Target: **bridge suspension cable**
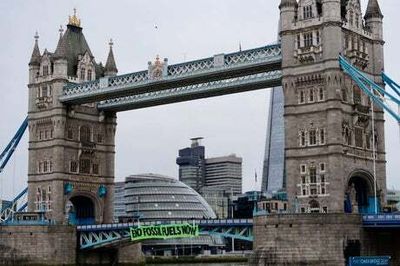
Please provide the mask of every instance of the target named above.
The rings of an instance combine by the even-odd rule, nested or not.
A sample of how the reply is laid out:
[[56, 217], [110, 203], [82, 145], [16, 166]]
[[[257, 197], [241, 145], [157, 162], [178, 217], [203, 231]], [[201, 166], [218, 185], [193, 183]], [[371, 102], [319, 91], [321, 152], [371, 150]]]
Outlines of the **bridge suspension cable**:
[[395, 82], [390, 79], [383, 73], [382, 75], [384, 82], [390, 86], [394, 90], [398, 96], [395, 96], [390, 93], [382, 88], [360, 71], [348, 62], [343, 56], [339, 56], [339, 62], [342, 68], [356, 83], [362, 91], [364, 91], [373, 101], [377, 105], [388, 112], [396, 121], [400, 123], [400, 114], [396, 113], [389, 105], [385, 103], [385, 96], [395, 103], [400, 107], [400, 88]]
[[[26, 188], [21, 192], [8, 204], [0, 209], [0, 224], [5, 222], [12, 218], [13, 214], [16, 212], [20, 212], [25, 210], [27, 206], [27, 193], [28, 189]], [[15, 151], [20, 141], [21, 140], [28, 125], [28, 118], [26, 117], [14, 136], [0, 155], [0, 173], [2, 172], [11, 158]], [[15, 174], [15, 168], [14, 170], [14, 176]]]
[[[340, 54], [339, 59], [339, 63], [342, 68], [351, 78], [358, 86], [365, 93], [372, 99], [371, 103], [372, 127], [372, 132], [375, 132], [375, 120], [374, 103], [383, 109], [387, 111], [390, 115], [396, 119], [399, 124], [400, 129], [400, 86], [392, 80], [384, 73], [382, 71], [382, 78], [383, 82], [390, 86], [397, 95], [393, 95], [387, 91], [382, 88], [355, 67], [350, 63], [342, 56]], [[373, 158], [374, 192], [375, 214], [378, 214], [377, 200], [376, 167], [376, 151], [375, 134], [373, 133], [372, 141], [373, 149]], [[399, 110], [397, 114], [386, 102], [387, 98], [397, 104]]]
[[4, 150], [0, 155], [0, 173], [1, 173], [7, 164], [13, 154], [19, 143], [28, 125], [28, 118], [25, 118], [25, 119], [19, 128], [14, 136]]
[[0, 210], [0, 225], [5, 222], [6, 222], [11, 219], [16, 212], [21, 212], [26, 210], [28, 204], [27, 201], [28, 188], [26, 188], [21, 192], [12, 200], [10, 204], [6, 204], [8, 205]]

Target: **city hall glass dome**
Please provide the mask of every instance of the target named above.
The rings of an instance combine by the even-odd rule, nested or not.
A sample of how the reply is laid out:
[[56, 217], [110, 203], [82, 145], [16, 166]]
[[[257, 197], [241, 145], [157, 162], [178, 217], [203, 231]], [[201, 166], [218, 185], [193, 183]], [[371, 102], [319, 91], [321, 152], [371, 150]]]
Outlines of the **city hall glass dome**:
[[216, 218], [215, 213], [205, 200], [195, 191], [191, 188], [183, 183], [171, 177], [153, 174], [143, 174], [139, 175], [133, 175], [126, 178], [125, 185], [125, 207], [126, 215], [132, 217], [140, 217], [140, 221], [184, 220], [195, 219], [212, 219]]

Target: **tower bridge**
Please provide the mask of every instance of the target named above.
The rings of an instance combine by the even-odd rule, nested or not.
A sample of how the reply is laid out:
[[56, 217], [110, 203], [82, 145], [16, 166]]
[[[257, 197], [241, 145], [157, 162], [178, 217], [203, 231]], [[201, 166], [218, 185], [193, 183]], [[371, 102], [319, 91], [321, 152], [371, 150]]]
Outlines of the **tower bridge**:
[[[29, 98], [28, 115], [29, 151], [27, 208], [29, 212], [43, 212], [49, 223], [60, 226], [68, 223], [71, 208], [75, 209], [75, 221], [92, 225], [77, 227], [82, 247], [103, 246], [125, 240], [127, 224], [112, 224], [116, 118], [117, 112], [273, 87], [282, 87], [284, 98], [285, 154], [285, 186], [292, 214], [260, 216], [244, 225], [233, 220], [229, 229], [221, 229], [221, 222], [208, 226], [208, 232], [251, 239], [254, 230], [256, 264], [264, 263], [266, 259], [275, 259], [275, 265], [287, 265], [284, 258], [292, 258], [295, 265], [299, 253], [314, 263], [317, 251], [329, 253], [327, 265], [341, 265], [344, 260], [343, 251], [357, 249], [353, 244], [367, 239], [379, 239], [368, 228], [378, 229], [399, 228], [399, 216], [377, 214], [378, 208], [384, 201], [386, 190], [386, 159], [383, 109], [387, 109], [383, 97], [386, 92], [378, 90], [389, 80], [381, 77], [384, 66], [383, 47], [383, 16], [377, 0], [369, 0], [364, 18], [359, 0], [280, 0], [280, 39], [279, 43], [240, 52], [216, 55], [195, 61], [168, 66], [168, 59], [149, 62], [147, 70], [122, 75], [118, 75], [112, 43], [105, 67], [97, 63], [84, 36], [80, 20], [75, 14], [70, 17], [66, 32], [61, 34], [55, 52], [40, 52], [37, 35], [29, 66]], [[317, 235], [330, 241], [326, 248], [308, 237], [301, 239], [303, 230], [311, 235], [317, 225], [326, 230], [317, 230]], [[9, 157], [18, 141], [13, 140], [0, 159]], [[369, 245], [362, 253], [381, 253]], [[23, 132], [18, 132], [15, 139], [20, 139]], [[399, 261], [398, 250], [392, 254]], [[389, 111], [392, 116], [400, 121], [400, 117]], [[400, 88], [388, 83], [395, 91]], [[308, 247], [300, 245], [306, 240]], [[199, 221], [203, 226], [208, 221]]]

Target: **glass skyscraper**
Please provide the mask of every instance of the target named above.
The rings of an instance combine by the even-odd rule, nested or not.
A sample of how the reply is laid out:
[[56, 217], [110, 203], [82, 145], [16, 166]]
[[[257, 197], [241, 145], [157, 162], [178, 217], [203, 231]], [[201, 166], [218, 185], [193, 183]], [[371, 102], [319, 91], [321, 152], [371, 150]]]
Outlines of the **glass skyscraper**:
[[265, 152], [261, 190], [264, 192], [271, 193], [286, 189], [285, 170], [285, 150], [284, 113], [284, 96], [282, 87], [276, 87], [272, 89], [270, 101], [270, 107], [268, 121], [266, 143]]

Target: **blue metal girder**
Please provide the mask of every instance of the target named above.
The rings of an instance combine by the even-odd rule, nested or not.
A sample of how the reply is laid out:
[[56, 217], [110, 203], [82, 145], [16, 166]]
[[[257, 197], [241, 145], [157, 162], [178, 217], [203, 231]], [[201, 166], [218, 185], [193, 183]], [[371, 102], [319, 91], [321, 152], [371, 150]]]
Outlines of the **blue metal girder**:
[[13, 154], [19, 143], [28, 125], [28, 118], [26, 118], [21, 125], [14, 136], [9, 143], [5, 149], [0, 155], [0, 173], [1, 173], [6, 165]]
[[[79, 236], [80, 249], [94, 249], [108, 246], [117, 245], [121, 243], [129, 241], [130, 234], [129, 229], [139, 225], [138, 223], [117, 223], [115, 224], [92, 225], [78, 226], [77, 229]], [[253, 241], [253, 236], [252, 231], [253, 221], [250, 219], [229, 219], [227, 220], [194, 220], [186, 221], [182, 220], [165, 222], [166, 221], [154, 222], [142, 222], [139, 224], [143, 226], [161, 224], [173, 224], [186, 223], [199, 225], [201, 235], [207, 234], [243, 240], [246, 241]]]
[[28, 188], [26, 188], [16, 196], [11, 202], [10, 206], [1, 209], [0, 214], [0, 224], [2, 224], [7, 221], [11, 219], [13, 215], [16, 211], [21, 212], [25, 210], [27, 206], [27, 196]]
[[208, 58], [190, 62], [168, 66], [166, 73], [160, 79], [151, 79], [147, 70], [119, 76], [102, 78], [95, 81], [78, 84], [69, 84], [64, 87], [63, 94], [59, 99], [61, 102], [71, 104], [80, 104], [94, 102], [133, 95], [182, 87], [213, 81], [228, 79], [281, 69], [281, 49], [280, 44], [276, 44], [267, 46], [225, 55], [223, 54]]
[[279, 70], [267, 72], [246, 76], [223, 80], [214, 81], [182, 87], [175, 88], [151, 92], [103, 101], [98, 104], [98, 109], [108, 111], [123, 111], [137, 109], [154, 106], [193, 100], [198, 99], [242, 92], [273, 87], [281, 85], [282, 72]]
[[252, 226], [245, 226], [241, 225], [243, 226], [226, 226], [206, 227], [200, 228], [200, 232], [205, 234], [214, 235], [220, 236], [226, 238], [232, 238], [240, 240], [252, 242], [254, 240]]
[[383, 80], [385, 84], [389, 85], [396, 94], [400, 97], [400, 85], [399, 85], [394, 81], [387, 75], [383, 72], [382, 71], [381, 77], [382, 75], [382, 80]]
[[350, 64], [343, 56], [339, 56], [339, 62], [342, 68], [356, 83], [360, 89], [364, 91], [372, 100], [376, 104], [381, 108], [385, 110], [400, 123], [400, 116], [386, 104], [383, 100], [383, 96], [387, 96], [397, 104], [400, 105], [400, 99], [387, 92], [374, 82], [372, 81], [363, 73]]

